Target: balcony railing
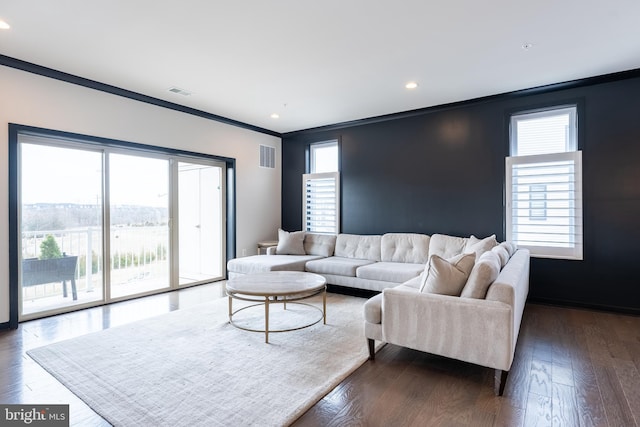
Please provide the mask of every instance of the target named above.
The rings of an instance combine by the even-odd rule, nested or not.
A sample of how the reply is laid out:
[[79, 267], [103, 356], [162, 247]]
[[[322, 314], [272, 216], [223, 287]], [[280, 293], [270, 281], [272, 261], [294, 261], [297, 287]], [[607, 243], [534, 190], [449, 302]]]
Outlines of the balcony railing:
[[[156, 272], [165, 271], [168, 260], [168, 234], [166, 226], [125, 227], [113, 227], [111, 231], [111, 255], [108, 259], [112, 274], [112, 284], [117, 284], [138, 277], [145, 277]], [[88, 227], [79, 229], [32, 231], [22, 233], [22, 259], [38, 258], [40, 254], [40, 245], [48, 235], [52, 235], [63, 253], [69, 256], [77, 256], [76, 280], [78, 292], [92, 292], [96, 286], [101, 287], [104, 267], [102, 228]], [[63, 285], [52, 276], [52, 282], [47, 284], [25, 287], [23, 291], [23, 301], [62, 295]]]

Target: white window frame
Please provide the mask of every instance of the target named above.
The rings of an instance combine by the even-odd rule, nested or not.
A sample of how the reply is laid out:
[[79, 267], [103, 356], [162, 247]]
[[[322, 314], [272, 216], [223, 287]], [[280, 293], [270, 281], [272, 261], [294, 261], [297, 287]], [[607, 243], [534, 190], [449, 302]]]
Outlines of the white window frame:
[[340, 230], [340, 174], [338, 170], [339, 164], [339, 158], [336, 159], [336, 170], [318, 172], [316, 168], [317, 152], [334, 146], [338, 152], [338, 139], [309, 144], [309, 161], [308, 168], [310, 173], [303, 174], [302, 181], [302, 209], [303, 231], [326, 234], [338, 234]]
[[568, 134], [566, 140], [566, 146], [562, 152], [577, 151], [577, 106], [565, 106], [527, 112], [521, 112], [513, 114], [510, 121], [510, 156], [519, 156], [518, 147], [517, 134], [516, 130], [518, 121], [536, 119], [564, 114], [569, 114], [569, 121]]
[[[319, 173], [316, 169], [316, 160], [317, 152], [327, 148], [334, 147], [338, 148], [338, 140], [330, 140], [332, 141], [327, 141], [310, 144], [309, 149], [309, 173]], [[336, 164], [339, 165], [339, 159], [336, 159]], [[329, 172], [335, 172], [333, 171], [324, 171], [320, 173]], [[336, 168], [335, 173], [339, 170]]]
[[[511, 157], [507, 157], [505, 163], [505, 221], [506, 240], [512, 241], [520, 247], [528, 249], [533, 257], [583, 260], [582, 166], [582, 152], [577, 150], [577, 106], [564, 106], [529, 112], [518, 113], [511, 116], [510, 141]], [[516, 128], [518, 120], [530, 119], [569, 113], [569, 125], [567, 131], [566, 145], [563, 152], [518, 156]], [[551, 170], [554, 177], [562, 176], [565, 189], [558, 189], [558, 185], [545, 175], [544, 168]], [[557, 229], [569, 227], [568, 232]], [[539, 207], [544, 202], [544, 209]]]

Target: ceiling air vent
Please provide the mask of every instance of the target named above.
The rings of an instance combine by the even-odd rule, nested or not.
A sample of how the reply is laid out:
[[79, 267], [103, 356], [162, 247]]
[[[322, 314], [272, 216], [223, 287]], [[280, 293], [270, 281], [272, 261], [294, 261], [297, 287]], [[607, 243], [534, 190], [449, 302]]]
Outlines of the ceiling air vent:
[[168, 89], [168, 91], [173, 93], [185, 96], [189, 96], [193, 94], [192, 93], [183, 89], [176, 87], [172, 87]]
[[275, 154], [276, 152], [275, 147], [260, 145], [260, 167], [275, 169]]

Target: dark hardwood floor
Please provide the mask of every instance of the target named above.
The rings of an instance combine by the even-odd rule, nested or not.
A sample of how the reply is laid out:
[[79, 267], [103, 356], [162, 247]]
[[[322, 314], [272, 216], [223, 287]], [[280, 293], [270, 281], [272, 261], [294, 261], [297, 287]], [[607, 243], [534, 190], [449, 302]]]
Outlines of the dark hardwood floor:
[[[368, 361], [295, 422], [295, 426], [597, 426], [640, 426], [640, 317], [593, 311], [528, 304], [525, 310], [516, 355], [503, 398], [493, 395], [493, 370], [391, 345], [382, 348], [374, 361]], [[223, 282], [22, 323], [17, 330], [0, 331], [0, 365], [3, 369], [0, 384], [0, 403], [71, 404], [71, 425], [90, 426], [108, 425], [104, 420], [26, 355], [27, 350], [54, 342], [164, 313], [223, 296]]]

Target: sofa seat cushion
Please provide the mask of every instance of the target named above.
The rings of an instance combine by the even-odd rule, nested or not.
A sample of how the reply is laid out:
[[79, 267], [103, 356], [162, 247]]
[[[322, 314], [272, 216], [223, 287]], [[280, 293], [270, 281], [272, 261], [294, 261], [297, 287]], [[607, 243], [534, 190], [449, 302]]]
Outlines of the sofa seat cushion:
[[420, 288], [415, 286], [413, 286], [413, 280], [403, 284], [395, 287], [391, 289], [396, 289], [402, 291], [414, 293], [420, 293]]
[[418, 291], [421, 289], [423, 281], [424, 281], [424, 272], [423, 272], [418, 276], [413, 278], [401, 284], [403, 285], [400, 286], [412, 288]]
[[366, 279], [376, 280], [397, 283], [402, 283], [420, 275], [425, 270], [425, 264], [402, 263], [394, 262], [379, 262], [367, 265], [358, 268], [356, 272], [356, 277]]
[[372, 264], [374, 261], [364, 259], [348, 258], [336, 256], [310, 261], [306, 264], [306, 271], [321, 274], [328, 274], [352, 277], [355, 277], [357, 269], [365, 265]]
[[269, 271], [305, 271], [305, 264], [309, 261], [322, 258], [318, 256], [306, 255], [255, 255], [253, 256], [243, 257], [230, 260], [227, 265], [228, 271], [236, 273], [247, 274], [268, 272]]

